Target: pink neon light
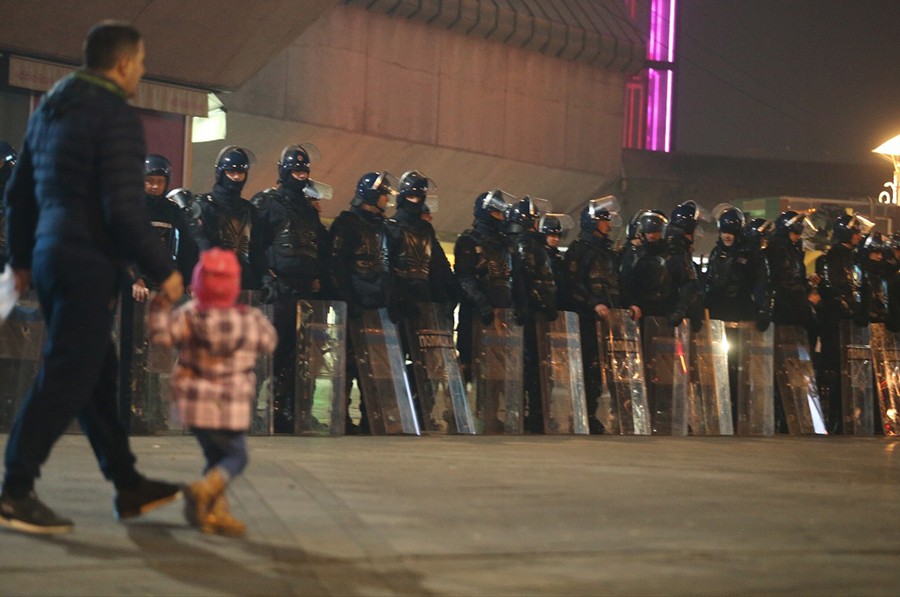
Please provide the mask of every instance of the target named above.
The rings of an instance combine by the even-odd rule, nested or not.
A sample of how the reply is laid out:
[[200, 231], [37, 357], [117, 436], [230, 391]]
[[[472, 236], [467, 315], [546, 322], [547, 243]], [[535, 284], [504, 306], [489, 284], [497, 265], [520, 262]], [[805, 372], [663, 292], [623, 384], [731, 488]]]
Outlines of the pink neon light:
[[[669, 152], [671, 145], [671, 123], [673, 80], [673, 73], [670, 67], [662, 70], [648, 69], [648, 86], [647, 119], [648, 149]], [[651, 0], [651, 8], [650, 39], [648, 45], [648, 58], [655, 61], [673, 63], [674, 59], [675, 24], [675, 0]], [[665, 80], [660, 77], [664, 72]]]

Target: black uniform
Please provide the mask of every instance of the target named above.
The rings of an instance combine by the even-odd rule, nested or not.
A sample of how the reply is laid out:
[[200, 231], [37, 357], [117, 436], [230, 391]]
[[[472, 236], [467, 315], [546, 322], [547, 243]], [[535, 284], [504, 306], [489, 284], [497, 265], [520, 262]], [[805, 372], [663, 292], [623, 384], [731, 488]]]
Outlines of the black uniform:
[[757, 321], [761, 327], [767, 326], [770, 318], [770, 294], [768, 278], [768, 267], [758, 248], [746, 247], [736, 238], [734, 244], [730, 247], [725, 246], [720, 239], [710, 254], [704, 281], [705, 287], [705, 302], [711, 319], [733, 322], [748, 321]]
[[807, 279], [801, 242], [792, 242], [785, 231], [776, 231], [769, 238], [767, 247], [764, 251], [770, 274], [771, 287], [774, 297], [772, 316], [772, 322], [777, 325], [799, 325], [812, 332], [816, 325], [815, 314], [808, 299], [811, 288]]
[[454, 248], [456, 276], [461, 290], [457, 341], [460, 363], [467, 381], [471, 373], [472, 353], [472, 326], [476, 317], [485, 324], [493, 322], [493, 308], [511, 308], [515, 306], [512, 281], [513, 249], [506, 236], [499, 231], [499, 225], [477, 221], [472, 228], [463, 232], [457, 240]]
[[250, 202], [241, 197], [240, 192], [217, 182], [211, 193], [197, 195], [194, 199], [198, 214], [191, 222], [191, 227], [197, 246], [202, 251], [217, 247], [235, 252], [241, 265], [241, 288], [247, 290], [257, 290], [261, 288], [262, 278], [266, 270], [265, 248], [267, 244], [258, 211]]
[[821, 352], [817, 377], [830, 433], [842, 432], [842, 399], [840, 375], [842, 355], [841, 330], [842, 322], [850, 321], [859, 326], [868, 325], [869, 306], [866, 299], [870, 298], [870, 290], [864, 287], [863, 269], [856, 263], [856, 253], [853, 247], [843, 243], [835, 243], [825, 254], [817, 259], [816, 267], [820, 280], [818, 287], [821, 300], [816, 309], [820, 326]]
[[390, 259], [393, 283], [393, 295], [392, 308], [396, 310], [398, 317], [414, 313], [416, 302], [431, 302], [440, 303], [447, 315], [451, 317], [457, 301], [457, 294], [453, 273], [448, 260], [437, 238], [433, 227], [429, 222], [422, 220], [420, 214], [398, 209], [393, 218], [387, 220], [388, 248]]
[[[387, 244], [387, 235], [384, 214], [368, 211], [360, 206], [353, 206], [350, 210], [344, 211], [334, 220], [330, 229], [330, 264], [331, 282], [336, 298], [347, 302], [350, 325], [357, 325], [352, 320], [360, 317], [364, 309], [376, 309], [388, 307], [391, 303], [391, 275]], [[353, 379], [358, 379], [355, 355], [356, 350], [351, 341], [348, 345], [347, 395], [349, 401], [349, 391]], [[364, 432], [368, 430], [365, 397], [360, 386], [361, 398], [359, 408], [361, 413], [360, 430]]]
[[570, 246], [565, 255], [564, 280], [561, 291], [561, 302], [566, 308], [577, 312], [579, 316], [583, 365], [589, 421], [592, 433], [603, 433], [595, 416], [602, 387], [602, 369], [598, 339], [596, 306], [601, 304], [611, 309], [622, 308], [619, 274], [620, 264], [611, 239], [599, 233], [582, 230], [579, 236]]
[[520, 297], [516, 302], [522, 306], [516, 316], [523, 326], [523, 352], [524, 386], [527, 402], [526, 429], [533, 433], [541, 433], [543, 429], [543, 410], [540, 380], [540, 365], [535, 315], [539, 313], [551, 321], [557, 319], [557, 289], [549, 256], [544, 247], [542, 238], [537, 232], [527, 231], [514, 236], [515, 249], [513, 264], [513, 277], [515, 293]]
[[267, 268], [263, 278], [264, 297], [273, 303], [273, 323], [278, 334], [278, 343], [273, 356], [275, 379], [273, 406], [274, 430], [279, 433], [292, 433], [294, 429], [294, 410], [297, 328], [297, 300], [302, 299], [320, 299], [327, 295], [325, 289], [329, 247], [327, 230], [321, 222], [318, 210], [303, 193], [304, 181], [289, 182], [259, 193], [250, 200], [259, 212], [264, 237], [269, 243], [265, 252]]

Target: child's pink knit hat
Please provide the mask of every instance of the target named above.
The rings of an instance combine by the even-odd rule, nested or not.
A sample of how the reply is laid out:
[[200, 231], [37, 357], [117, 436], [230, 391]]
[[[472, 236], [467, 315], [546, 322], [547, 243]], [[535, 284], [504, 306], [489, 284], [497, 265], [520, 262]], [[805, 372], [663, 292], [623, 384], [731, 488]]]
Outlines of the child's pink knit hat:
[[240, 291], [241, 281], [241, 268], [234, 252], [217, 248], [213, 248], [202, 253], [198, 262], [193, 271], [191, 289], [199, 308], [228, 308], [234, 306]]

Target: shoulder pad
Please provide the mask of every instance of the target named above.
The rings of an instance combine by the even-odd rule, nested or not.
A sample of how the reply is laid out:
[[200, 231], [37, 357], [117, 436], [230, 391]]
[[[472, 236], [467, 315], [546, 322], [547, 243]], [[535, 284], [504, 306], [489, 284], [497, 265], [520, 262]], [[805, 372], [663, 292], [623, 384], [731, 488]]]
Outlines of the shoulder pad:
[[279, 196], [276, 187], [270, 187], [259, 192], [252, 197], [250, 201], [254, 206], [261, 210], [263, 210], [267, 208], [270, 201], [276, 200]]

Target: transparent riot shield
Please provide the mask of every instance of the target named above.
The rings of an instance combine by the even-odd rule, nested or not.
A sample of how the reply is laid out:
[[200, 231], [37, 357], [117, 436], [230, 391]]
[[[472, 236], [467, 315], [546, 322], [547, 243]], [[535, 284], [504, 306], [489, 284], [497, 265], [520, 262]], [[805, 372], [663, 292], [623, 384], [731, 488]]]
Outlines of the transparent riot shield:
[[46, 339], [46, 330], [35, 291], [27, 291], [19, 300], [6, 321], [0, 324], [0, 432], [8, 432], [25, 396], [33, 383], [38, 368], [42, 348]]
[[582, 364], [578, 314], [572, 312], [560, 311], [557, 318], [551, 322], [541, 314], [536, 315], [536, 324], [544, 421], [544, 433], [549, 434], [589, 434], [584, 377]]
[[302, 435], [341, 435], [345, 434], [346, 408], [346, 342], [347, 312], [346, 303], [338, 301], [300, 300], [297, 304], [296, 364], [295, 371], [295, 433]]
[[692, 435], [733, 435], [733, 426], [730, 387], [728, 372], [728, 344], [726, 339], [724, 321], [707, 319], [699, 333], [691, 333], [690, 364], [690, 372], [691, 386], [688, 395], [688, 417]]
[[871, 344], [876, 381], [877, 397], [881, 413], [881, 424], [885, 436], [900, 436], [900, 334], [890, 332], [884, 324], [870, 324], [870, 330]]
[[[255, 369], [257, 381], [257, 391], [252, 407], [251, 425], [249, 433], [255, 435], [271, 435], [273, 431], [273, 410], [274, 366], [272, 355], [261, 355], [257, 360]], [[273, 305], [263, 303], [261, 299], [261, 293], [258, 291], [242, 290], [239, 296], [238, 302], [259, 309], [269, 320], [273, 322]]]
[[774, 328], [770, 325], [765, 332], [759, 332], [754, 322], [730, 322], [726, 325], [734, 341], [729, 343], [729, 358], [737, 361], [737, 387], [735, 392], [737, 403], [737, 435], [768, 436], [774, 435], [774, 421], [773, 350]]
[[[149, 343], [149, 321], [150, 303], [156, 295], [157, 291], [152, 291], [146, 302], [133, 302], [132, 334], [130, 377], [129, 429], [132, 434], [158, 434], [180, 430], [179, 424], [170, 418], [172, 394], [171, 377], [177, 355], [174, 349]], [[127, 325], [128, 321], [121, 318], [119, 325]]]
[[650, 435], [652, 429], [641, 346], [641, 337], [639, 324], [631, 319], [626, 310], [617, 309], [611, 311], [609, 319], [597, 321], [597, 330], [602, 367], [603, 387], [600, 399], [601, 421], [608, 432], [630, 435]]
[[842, 356], [841, 363], [841, 387], [843, 426], [843, 432], [847, 435], [874, 435], [874, 399], [872, 353], [869, 328], [856, 326], [852, 321], [846, 320], [840, 323], [840, 336]]
[[407, 377], [404, 358], [396, 325], [389, 319], [386, 309], [365, 309], [358, 324], [354, 322], [349, 326], [349, 330], [359, 371], [359, 380], [372, 435], [393, 434], [420, 435], [420, 430]]
[[776, 325], [774, 335], [774, 357], [777, 364], [775, 376], [790, 434], [794, 435], [805, 434], [827, 434], [809, 350], [807, 331], [800, 326]]
[[687, 397], [689, 385], [689, 370], [690, 354], [689, 331], [687, 324], [682, 324], [677, 327], [670, 326], [665, 317], [643, 317], [643, 348], [648, 398], [651, 414], [653, 434], [662, 435], [687, 435]]
[[417, 394], [422, 412], [424, 430], [431, 433], [448, 433], [475, 434], [475, 423], [469, 404], [464, 382], [460, 370], [454, 342], [451, 321], [440, 313], [437, 303], [418, 303], [416, 316], [405, 318], [404, 327], [413, 368]]
[[523, 339], [523, 328], [515, 323], [512, 309], [494, 309], [495, 317], [493, 323], [484, 327], [478, 320], [473, 323], [473, 372], [476, 430], [486, 434], [522, 434], [524, 424]]

